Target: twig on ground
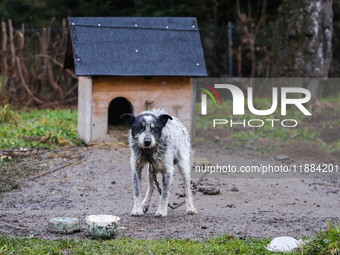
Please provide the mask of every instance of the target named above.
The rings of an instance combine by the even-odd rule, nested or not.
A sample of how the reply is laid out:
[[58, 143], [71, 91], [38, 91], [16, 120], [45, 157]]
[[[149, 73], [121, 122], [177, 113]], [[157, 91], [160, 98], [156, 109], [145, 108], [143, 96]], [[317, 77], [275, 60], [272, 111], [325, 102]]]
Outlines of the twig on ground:
[[197, 187], [205, 177], [208, 173], [206, 172], [197, 182], [193, 182], [192, 186], [193, 186], [194, 189], [197, 189]]
[[60, 167], [58, 167], [47, 172], [41, 174], [30, 179], [32, 180], [32, 181], [37, 179], [48, 174], [52, 173], [64, 168], [74, 164], [75, 163], [79, 161], [85, 157], [83, 156], [81, 156], [81, 157], [74, 161], [68, 164], [64, 165]]

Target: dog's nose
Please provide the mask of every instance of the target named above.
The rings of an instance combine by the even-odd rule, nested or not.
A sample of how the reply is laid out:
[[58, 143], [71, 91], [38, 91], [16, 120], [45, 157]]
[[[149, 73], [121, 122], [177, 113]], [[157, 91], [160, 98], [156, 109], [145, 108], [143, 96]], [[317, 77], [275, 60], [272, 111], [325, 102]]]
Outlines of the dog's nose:
[[146, 137], [144, 140], [144, 145], [146, 146], [150, 146], [151, 144], [151, 138]]

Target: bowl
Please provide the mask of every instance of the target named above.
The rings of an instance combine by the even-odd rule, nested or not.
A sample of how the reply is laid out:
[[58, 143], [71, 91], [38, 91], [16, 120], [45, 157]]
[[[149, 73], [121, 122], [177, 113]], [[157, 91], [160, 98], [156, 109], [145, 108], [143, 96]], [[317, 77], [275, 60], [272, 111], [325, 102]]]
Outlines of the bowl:
[[47, 230], [53, 233], [69, 234], [78, 231], [80, 231], [80, 223], [78, 219], [77, 218], [65, 217], [57, 217], [50, 219], [47, 226]]
[[110, 215], [91, 215], [86, 217], [86, 229], [88, 233], [92, 238], [96, 238], [107, 239], [116, 237], [118, 235], [118, 231], [120, 222], [120, 218], [118, 216]]

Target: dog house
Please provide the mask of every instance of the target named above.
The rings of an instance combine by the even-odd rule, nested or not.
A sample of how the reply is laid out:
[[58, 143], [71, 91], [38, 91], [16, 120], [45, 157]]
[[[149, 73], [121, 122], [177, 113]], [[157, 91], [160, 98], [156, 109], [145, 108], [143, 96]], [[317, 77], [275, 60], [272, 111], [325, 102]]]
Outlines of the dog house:
[[191, 131], [191, 89], [190, 78], [207, 75], [196, 18], [109, 18], [105, 17], [77, 18], [69, 18], [69, 35], [67, 45], [65, 61], [65, 68], [74, 69], [76, 74], [79, 78], [78, 85], [78, 136], [87, 143], [109, 141], [109, 127], [121, 124], [120, 116], [124, 113], [131, 113], [138, 114], [145, 110], [155, 108], [164, 108], [170, 114], [179, 118], [187, 128]]

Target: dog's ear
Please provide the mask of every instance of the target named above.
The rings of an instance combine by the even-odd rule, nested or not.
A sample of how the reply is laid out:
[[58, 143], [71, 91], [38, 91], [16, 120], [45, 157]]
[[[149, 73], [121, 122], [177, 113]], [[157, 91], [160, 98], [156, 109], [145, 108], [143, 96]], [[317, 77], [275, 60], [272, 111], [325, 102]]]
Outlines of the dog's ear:
[[124, 120], [125, 120], [129, 127], [131, 127], [134, 122], [136, 118], [133, 114], [126, 113], [120, 116], [120, 118]]
[[164, 127], [169, 119], [171, 120], [173, 119], [170, 115], [166, 114], [163, 114], [158, 117], [163, 127]]

